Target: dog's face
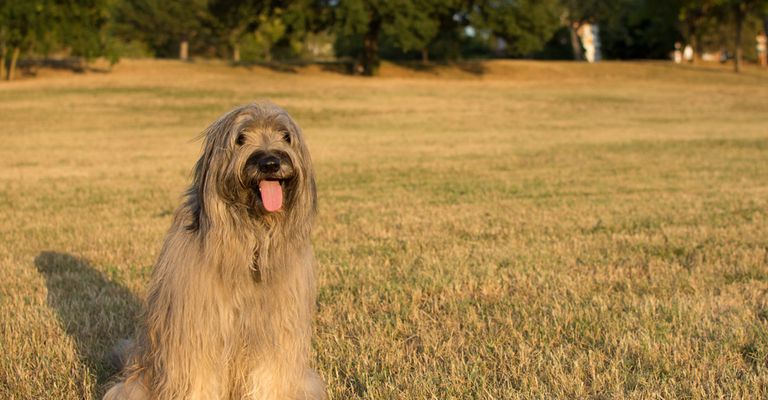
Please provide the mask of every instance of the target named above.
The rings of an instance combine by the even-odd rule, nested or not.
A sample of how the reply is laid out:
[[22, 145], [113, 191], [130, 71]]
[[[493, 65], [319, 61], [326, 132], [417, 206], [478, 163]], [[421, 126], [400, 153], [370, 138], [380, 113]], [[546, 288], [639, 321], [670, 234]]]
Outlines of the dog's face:
[[214, 195], [236, 210], [245, 210], [250, 217], [273, 221], [291, 214], [298, 218], [311, 216], [315, 208], [315, 187], [311, 161], [301, 130], [285, 111], [271, 104], [251, 104], [239, 108], [227, 114], [211, 125], [206, 132], [206, 144], [204, 152], [196, 167], [194, 186], [198, 186], [198, 197], [202, 200], [200, 212], [204, 212], [205, 204]]
[[299, 179], [297, 169], [302, 163], [295, 146], [299, 145], [300, 135], [289, 122], [287, 114], [279, 114], [263, 119], [250, 119], [246, 117], [239, 125], [233, 146], [234, 152], [232, 169], [242, 192], [238, 198], [258, 213], [264, 212], [271, 213], [280, 212], [294, 204]]

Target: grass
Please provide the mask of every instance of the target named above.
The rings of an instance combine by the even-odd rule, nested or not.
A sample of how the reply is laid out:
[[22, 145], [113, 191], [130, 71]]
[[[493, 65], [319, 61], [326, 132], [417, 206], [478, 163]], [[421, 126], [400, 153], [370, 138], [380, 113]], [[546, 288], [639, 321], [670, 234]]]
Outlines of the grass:
[[422, 71], [385, 65], [381, 79], [353, 78], [306, 66], [293, 73], [210, 64], [185, 64], [167, 61], [125, 61], [108, 74], [49, 74], [0, 87], [0, 399], [90, 399], [99, 397], [111, 371], [103, 358], [117, 339], [130, 335], [151, 267], [200, 147], [193, 139], [212, 120], [236, 104], [267, 98], [287, 108], [305, 129], [317, 168], [321, 214], [314, 234], [320, 286], [314, 348], [316, 364], [333, 399], [753, 398], [768, 398], [768, 72], [752, 69], [738, 76], [718, 67], [691, 68], [660, 63], [606, 63], [598, 65], [495, 61], [464, 68], [445, 66]]

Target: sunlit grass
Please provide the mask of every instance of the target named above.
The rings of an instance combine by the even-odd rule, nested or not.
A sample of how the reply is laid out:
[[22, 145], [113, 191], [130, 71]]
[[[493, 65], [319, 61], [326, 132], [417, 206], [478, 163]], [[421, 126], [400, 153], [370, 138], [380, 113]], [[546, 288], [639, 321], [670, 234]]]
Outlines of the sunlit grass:
[[385, 65], [381, 79], [347, 77], [309, 67], [294, 73], [229, 68], [225, 65], [127, 61], [108, 74], [54, 75], [0, 86], [0, 399], [74, 399], [98, 397], [110, 371], [103, 357], [115, 341], [130, 334], [151, 267], [200, 148], [194, 137], [212, 120], [236, 104], [267, 98], [285, 107], [306, 130], [318, 175], [320, 215], [314, 235], [320, 285], [315, 341], [316, 362], [333, 399], [506, 398], [759, 398], [768, 396], [768, 75], [753, 69], [739, 76], [713, 66], [695, 69], [659, 63], [608, 63], [593, 66], [565, 63], [495, 62], [421, 72]]

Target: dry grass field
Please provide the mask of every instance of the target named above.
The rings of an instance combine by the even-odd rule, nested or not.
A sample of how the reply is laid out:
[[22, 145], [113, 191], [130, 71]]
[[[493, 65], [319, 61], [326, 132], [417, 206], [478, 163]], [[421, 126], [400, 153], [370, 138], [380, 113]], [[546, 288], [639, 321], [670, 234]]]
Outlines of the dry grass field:
[[233, 105], [266, 98], [286, 108], [305, 129], [318, 173], [320, 215], [314, 235], [320, 286], [314, 345], [316, 366], [327, 382], [330, 399], [656, 399], [768, 398], [768, 73], [753, 68], [738, 76], [725, 67], [690, 67], [661, 63], [606, 63], [598, 65], [499, 61], [420, 71], [390, 64], [374, 79], [348, 77], [313, 66], [284, 72], [261, 68], [236, 68], [214, 63], [184, 64], [170, 61], [124, 61], [110, 73], [75, 74], [46, 71], [36, 78], [0, 84], [0, 399], [98, 399], [111, 372], [103, 357], [118, 338], [130, 336], [155, 256], [200, 150], [194, 136]]

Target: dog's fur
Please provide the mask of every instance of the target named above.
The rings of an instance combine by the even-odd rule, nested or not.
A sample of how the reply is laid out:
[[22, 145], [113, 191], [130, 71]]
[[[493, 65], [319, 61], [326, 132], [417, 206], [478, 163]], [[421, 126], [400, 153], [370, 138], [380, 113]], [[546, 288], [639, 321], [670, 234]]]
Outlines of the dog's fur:
[[[204, 150], [194, 169], [193, 183], [186, 194], [186, 200], [177, 211], [153, 272], [141, 324], [121, 379], [105, 395], [105, 400], [236, 399], [321, 399], [325, 397], [324, 383], [309, 366], [311, 322], [315, 299], [314, 257], [309, 235], [316, 209], [315, 181], [310, 156], [300, 129], [285, 111], [271, 104], [248, 104], [227, 113], [206, 129]], [[257, 183], [266, 177], [282, 181], [284, 197], [282, 210], [269, 213], [262, 204]], [[279, 171], [266, 176], [253, 160], [266, 154], [277, 155], [282, 161]]]

